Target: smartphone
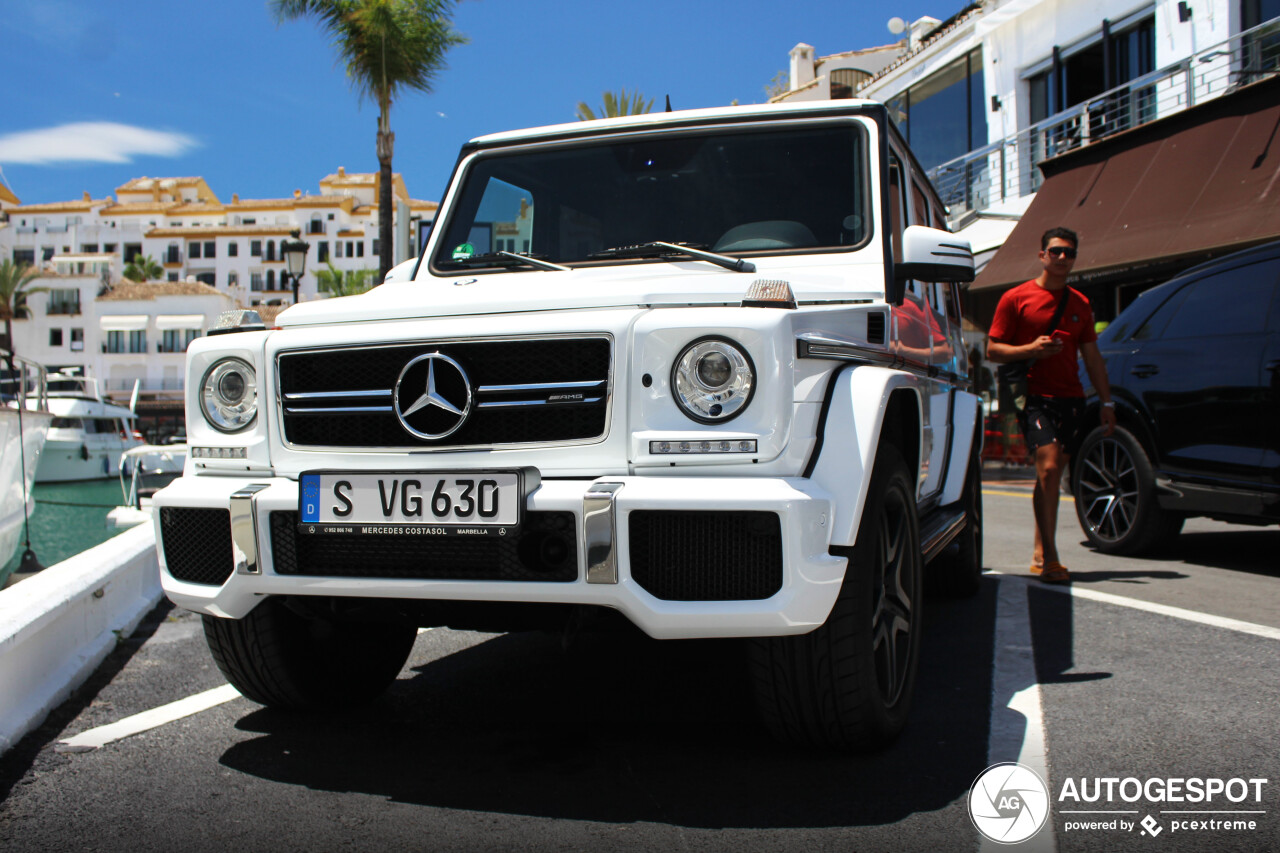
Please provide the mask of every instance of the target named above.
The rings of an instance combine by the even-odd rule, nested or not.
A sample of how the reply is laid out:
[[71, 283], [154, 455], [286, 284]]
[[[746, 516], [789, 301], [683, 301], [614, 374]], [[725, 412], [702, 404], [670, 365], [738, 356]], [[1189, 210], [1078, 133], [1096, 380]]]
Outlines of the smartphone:
[[1055, 329], [1052, 334], [1052, 338], [1065, 344], [1070, 338], [1070, 333], [1060, 329]]

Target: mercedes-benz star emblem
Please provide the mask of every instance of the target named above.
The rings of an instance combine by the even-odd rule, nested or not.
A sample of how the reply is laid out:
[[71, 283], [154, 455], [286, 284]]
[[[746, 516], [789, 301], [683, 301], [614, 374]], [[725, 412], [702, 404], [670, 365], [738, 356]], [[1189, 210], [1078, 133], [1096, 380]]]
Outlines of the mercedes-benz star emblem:
[[465, 423], [472, 407], [472, 392], [467, 374], [457, 361], [439, 352], [419, 355], [404, 366], [398, 378], [393, 392], [393, 408], [400, 422], [406, 431], [420, 438], [434, 440], [445, 438], [456, 431]]

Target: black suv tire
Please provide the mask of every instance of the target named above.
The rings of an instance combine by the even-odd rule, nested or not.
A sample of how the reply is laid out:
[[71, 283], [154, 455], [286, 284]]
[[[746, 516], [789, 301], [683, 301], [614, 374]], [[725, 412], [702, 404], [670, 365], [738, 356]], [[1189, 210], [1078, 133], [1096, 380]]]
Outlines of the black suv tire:
[[920, 648], [923, 567], [912, 480], [898, 448], [883, 443], [878, 451], [858, 537], [836, 602], [824, 625], [805, 635], [753, 639], [750, 644], [754, 686], [761, 717], [778, 740], [840, 750], [865, 750], [882, 746], [904, 728], [913, 692]]
[[215, 662], [231, 684], [249, 700], [271, 707], [299, 711], [317, 711], [361, 705], [376, 698], [394, 681], [411, 652], [417, 633], [412, 625], [384, 622], [343, 622], [304, 617], [289, 609], [279, 598], [265, 600], [241, 620], [203, 616], [206, 639]]
[[1161, 508], [1157, 500], [1154, 470], [1147, 452], [1132, 432], [1118, 425], [1109, 437], [1101, 426], [1090, 432], [1082, 443], [1073, 466], [1072, 485], [1077, 516], [1090, 544], [1103, 553], [1130, 555], [1145, 553], [1160, 544], [1165, 544], [1181, 530], [1184, 518]]

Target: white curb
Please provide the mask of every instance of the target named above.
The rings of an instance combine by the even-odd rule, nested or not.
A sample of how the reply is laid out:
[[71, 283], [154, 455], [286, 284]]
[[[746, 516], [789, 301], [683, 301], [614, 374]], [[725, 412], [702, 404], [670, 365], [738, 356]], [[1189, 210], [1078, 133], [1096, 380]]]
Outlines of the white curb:
[[88, 678], [122, 638], [129, 636], [143, 617], [162, 597], [153, 525], [144, 523], [0, 592], [0, 755], [7, 752]]

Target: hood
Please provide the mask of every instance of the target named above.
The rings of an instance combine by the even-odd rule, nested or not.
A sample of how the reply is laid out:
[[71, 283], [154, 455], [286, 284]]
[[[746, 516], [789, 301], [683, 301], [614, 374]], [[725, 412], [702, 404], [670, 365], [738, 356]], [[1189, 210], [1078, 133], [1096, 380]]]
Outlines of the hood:
[[880, 265], [850, 263], [799, 268], [791, 264], [774, 271], [762, 266], [756, 273], [735, 273], [697, 261], [558, 271], [521, 271], [448, 277], [420, 276], [417, 280], [387, 283], [359, 296], [305, 302], [281, 312], [275, 322], [282, 328], [310, 325], [407, 319], [430, 316], [454, 316], [628, 307], [673, 307], [697, 305], [739, 305], [753, 282], [764, 279], [788, 281], [799, 303], [877, 297], [884, 293]]

